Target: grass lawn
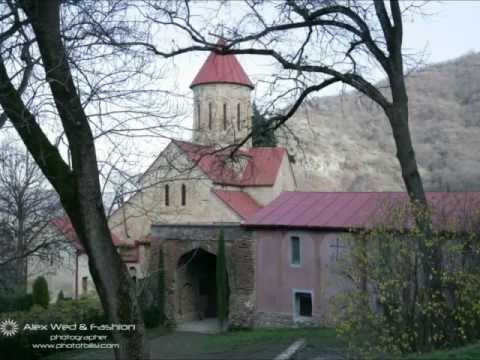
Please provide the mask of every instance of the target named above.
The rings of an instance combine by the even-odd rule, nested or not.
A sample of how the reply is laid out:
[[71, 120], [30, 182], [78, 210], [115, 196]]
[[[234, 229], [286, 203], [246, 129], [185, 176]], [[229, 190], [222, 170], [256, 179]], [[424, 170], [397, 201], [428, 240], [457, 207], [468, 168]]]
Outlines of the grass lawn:
[[[283, 350], [293, 342], [300, 338], [305, 338], [307, 345], [299, 356], [299, 360], [308, 359], [321, 355], [325, 358], [337, 354], [343, 359], [346, 344], [337, 335], [334, 329], [321, 328], [273, 329], [238, 330], [221, 334], [209, 335], [196, 335], [185, 333], [173, 333], [168, 329], [160, 327], [153, 329], [148, 329], [147, 334], [152, 343], [152, 351], [155, 356], [155, 344], [170, 357], [177, 354], [178, 358], [193, 359], [204, 359], [209, 358], [209, 354], [220, 354], [220, 359], [224, 355], [231, 355], [236, 359], [240, 353], [246, 358], [252, 358], [257, 354], [272, 354], [272, 358]], [[444, 360], [448, 359], [467, 360], [475, 360], [480, 359], [480, 342], [456, 349], [437, 351], [425, 354], [412, 354], [395, 358], [399, 360]], [[103, 354], [94, 350], [55, 353], [45, 359], [52, 360], [60, 360], [69, 357], [77, 359], [96, 359], [95, 354]]]
[[305, 338], [308, 343], [320, 343], [326, 347], [341, 347], [342, 343], [337, 336], [334, 329], [319, 328], [313, 327], [311, 328], [285, 329], [261, 329], [233, 331], [222, 334], [212, 335], [208, 336], [205, 340], [203, 347], [205, 351], [213, 351], [234, 350], [243, 347], [255, 346], [259, 344], [266, 345], [279, 345], [283, 344], [287, 345], [300, 338]]
[[[221, 334], [207, 335], [203, 334], [181, 333], [170, 332], [165, 328], [148, 329], [148, 336], [151, 341], [150, 345], [153, 358], [200, 359], [251, 358], [259, 357], [272, 359], [276, 356], [293, 342], [300, 338], [305, 338], [310, 346], [317, 346], [323, 349], [338, 349], [341, 344], [334, 330], [321, 328], [277, 329], [264, 329], [233, 331]], [[98, 358], [107, 359], [114, 359], [110, 351], [87, 350], [56, 353], [44, 359], [53, 360], [58, 360], [68, 358], [79, 360], [93, 360]]]
[[448, 350], [435, 351], [430, 353], [417, 355], [409, 355], [404, 359], [413, 360], [438, 360], [451, 359], [474, 360], [480, 359], [480, 343], [477, 343], [454, 349]]

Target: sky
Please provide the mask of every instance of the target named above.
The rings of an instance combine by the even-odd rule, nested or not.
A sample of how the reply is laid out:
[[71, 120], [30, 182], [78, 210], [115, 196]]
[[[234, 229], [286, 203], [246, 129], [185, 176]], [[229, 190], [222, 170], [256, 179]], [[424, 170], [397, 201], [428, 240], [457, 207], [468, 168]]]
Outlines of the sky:
[[459, 56], [471, 51], [480, 52], [480, 23], [479, 19], [480, 13], [480, 1], [466, 1], [457, 0], [453, 1], [433, 1], [426, 6], [424, 10], [430, 14], [422, 17], [416, 17], [414, 21], [405, 23], [405, 48], [418, 50], [427, 49], [427, 55], [426, 59], [428, 63], [445, 61]]
[[[480, 52], [480, 0], [468, 1], [454, 0], [456, 1], [429, 1], [422, 6], [422, 14], [416, 14], [404, 20], [404, 52], [414, 54], [425, 64], [441, 62], [455, 58], [470, 52]], [[189, 85], [208, 55], [204, 53], [190, 53], [174, 59], [178, 70], [173, 76], [178, 87], [178, 91], [184, 94], [189, 94]], [[254, 83], [263, 77], [271, 69], [269, 65], [271, 61], [264, 58], [245, 55], [237, 56], [245, 70]], [[323, 95], [332, 95], [339, 91], [338, 88], [325, 91]]]
[[[480, 0], [468, 1], [429, 1], [421, 8], [424, 15], [416, 14], [404, 20], [404, 52], [416, 55], [421, 58], [423, 64], [436, 63], [452, 59], [470, 52], [480, 52]], [[206, 52], [200, 53], [188, 53], [170, 60], [175, 64], [174, 71], [168, 72], [168, 77], [160, 85], [166, 90], [171, 90], [186, 96], [184, 99], [186, 107], [191, 108], [192, 93], [188, 87], [208, 55]], [[271, 58], [245, 55], [237, 57], [254, 83], [272, 73]], [[166, 139], [142, 140], [141, 146], [144, 157], [140, 162], [140, 169], [145, 169], [167, 143]], [[340, 88], [330, 88], [318, 95], [334, 95]], [[252, 95], [257, 99], [262, 96], [261, 86], [257, 86], [257, 91]], [[232, 2], [227, 5], [233, 9], [236, 2]], [[190, 122], [188, 121], [184, 124], [188, 126]]]

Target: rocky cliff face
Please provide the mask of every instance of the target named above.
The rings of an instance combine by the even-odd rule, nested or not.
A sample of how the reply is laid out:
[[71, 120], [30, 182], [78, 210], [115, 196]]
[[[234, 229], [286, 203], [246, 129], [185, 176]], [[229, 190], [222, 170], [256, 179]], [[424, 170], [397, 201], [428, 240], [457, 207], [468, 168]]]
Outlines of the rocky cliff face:
[[[395, 154], [393, 138], [387, 119], [380, 109], [362, 96], [354, 92], [339, 96], [315, 98], [304, 105], [294, 118], [290, 119], [287, 125], [295, 134], [295, 138], [283, 130], [278, 134], [281, 144], [286, 145], [295, 159], [294, 167], [300, 189], [322, 191], [383, 191], [404, 189], [399, 166]], [[410, 124], [419, 166], [427, 190], [480, 190], [480, 54], [470, 54], [449, 62], [428, 66], [411, 74], [407, 81], [410, 109]]]

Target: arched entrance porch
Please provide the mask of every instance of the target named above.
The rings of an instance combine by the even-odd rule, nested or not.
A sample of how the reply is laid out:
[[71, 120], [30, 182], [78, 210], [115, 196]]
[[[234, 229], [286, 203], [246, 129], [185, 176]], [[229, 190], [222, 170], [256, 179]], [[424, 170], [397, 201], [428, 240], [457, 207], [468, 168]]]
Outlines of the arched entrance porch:
[[216, 255], [213, 254], [201, 248], [196, 248], [182, 255], [179, 259], [177, 265], [177, 297], [178, 295], [177, 319], [182, 320], [199, 320], [216, 318], [218, 313], [217, 304], [216, 265]]

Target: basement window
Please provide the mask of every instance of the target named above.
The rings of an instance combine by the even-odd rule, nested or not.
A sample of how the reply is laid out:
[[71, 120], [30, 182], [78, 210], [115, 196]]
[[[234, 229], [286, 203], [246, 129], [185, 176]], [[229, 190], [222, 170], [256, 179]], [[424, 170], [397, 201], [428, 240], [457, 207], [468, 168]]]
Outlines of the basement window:
[[294, 304], [295, 316], [298, 317], [312, 317], [312, 293], [310, 292], [296, 291], [294, 293]]

